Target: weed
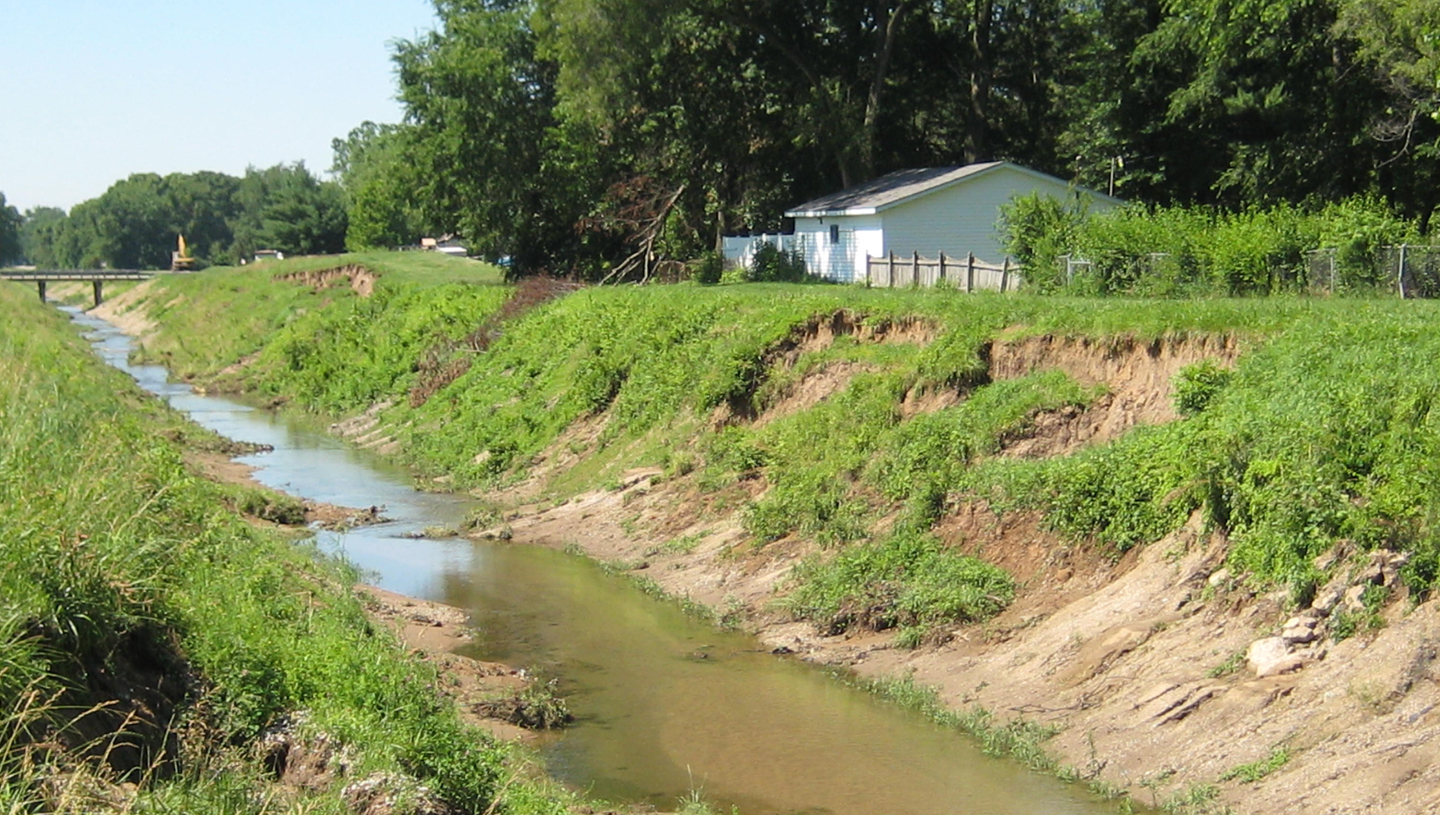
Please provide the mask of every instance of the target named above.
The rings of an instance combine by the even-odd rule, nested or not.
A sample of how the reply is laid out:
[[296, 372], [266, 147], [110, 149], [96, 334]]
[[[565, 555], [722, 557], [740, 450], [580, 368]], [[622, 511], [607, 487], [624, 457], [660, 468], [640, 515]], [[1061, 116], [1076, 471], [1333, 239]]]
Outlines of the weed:
[[925, 628], [938, 623], [982, 621], [1002, 610], [1014, 594], [1013, 580], [1003, 571], [975, 558], [953, 552], [927, 534], [903, 532], [843, 550], [828, 560], [813, 557], [797, 565], [793, 573], [796, 588], [782, 603], [793, 614], [814, 620], [830, 633], [839, 633], [855, 626], [880, 630], [898, 626]]
[[659, 554], [674, 555], [690, 555], [704, 539], [704, 534], [692, 534], [676, 538], [654, 547], [649, 547], [644, 553], [647, 557]]
[[1219, 788], [1210, 784], [1192, 784], [1184, 790], [1175, 794], [1160, 804], [1160, 811], [1169, 815], [1229, 815], [1232, 811], [1229, 807], [1219, 803]]
[[747, 617], [748, 607], [742, 600], [733, 596], [727, 596], [720, 612], [716, 617], [716, 624], [723, 629], [730, 630], [739, 630]]
[[1058, 765], [1042, 746], [1058, 732], [1055, 728], [1019, 718], [1000, 721], [989, 711], [977, 705], [963, 711], [952, 711], [943, 704], [935, 690], [917, 683], [911, 675], [898, 678], [861, 680], [841, 674], [840, 678], [892, 701], [902, 707], [919, 713], [941, 725], [961, 730], [977, 740], [987, 754], [995, 756], [1009, 756], [1041, 772], [1057, 772]]
[[1342, 608], [1335, 611], [1332, 615], [1329, 626], [1331, 640], [1337, 643], [1359, 634], [1377, 631], [1385, 626], [1385, 620], [1381, 612], [1384, 604], [1389, 596], [1389, 590], [1384, 586], [1376, 584], [1367, 586], [1361, 596], [1362, 607], [1358, 609]]
[[1223, 661], [1208, 671], [1207, 676], [1211, 678], [1218, 678], [1231, 675], [1240, 670], [1246, 663], [1246, 652], [1242, 650], [1232, 654]]
[[1292, 756], [1288, 747], [1281, 745], [1274, 747], [1268, 756], [1253, 762], [1238, 765], [1228, 770], [1221, 775], [1218, 780], [1222, 782], [1233, 780], [1238, 780], [1242, 783], [1255, 783], [1276, 771], [1287, 764]]
[[1193, 416], [1203, 411], [1229, 382], [1233, 374], [1229, 369], [1220, 366], [1212, 360], [1207, 359], [1181, 369], [1175, 379], [1175, 406], [1178, 413], [1183, 416]]

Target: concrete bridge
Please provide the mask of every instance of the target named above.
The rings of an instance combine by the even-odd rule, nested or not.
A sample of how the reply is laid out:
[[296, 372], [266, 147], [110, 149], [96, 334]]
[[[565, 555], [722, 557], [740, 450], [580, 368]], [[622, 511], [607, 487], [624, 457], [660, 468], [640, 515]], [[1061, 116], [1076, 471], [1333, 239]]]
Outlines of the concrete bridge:
[[155, 276], [158, 272], [135, 270], [29, 270], [0, 272], [0, 280], [36, 283], [41, 301], [46, 302], [47, 283], [60, 282], [88, 281], [93, 284], [94, 304], [97, 308], [103, 301], [103, 284], [108, 281], [140, 281], [147, 280]]

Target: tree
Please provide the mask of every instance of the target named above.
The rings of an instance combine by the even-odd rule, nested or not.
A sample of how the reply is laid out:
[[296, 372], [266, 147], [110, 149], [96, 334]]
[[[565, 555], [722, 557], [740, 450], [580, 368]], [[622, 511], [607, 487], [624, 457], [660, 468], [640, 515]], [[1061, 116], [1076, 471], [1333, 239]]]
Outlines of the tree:
[[404, 125], [379, 125], [368, 121], [351, 131], [346, 139], [336, 139], [331, 143], [335, 157], [332, 169], [347, 197], [348, 226], [345, 239], [346, 247], [353, 251], [381, 247], [392, 248], [415, 243], [427, 229], [419, 205], [419, 180], [408, 157], [411, 150], [412, 127]]
[[1430, 0], [1343, 0], [1335, 31], [1353, 39], [1358, 47], [1358, 56], [1371, 70], [1385, 92], [1385, 106], [1375, 111], [1370, 123], [1370, 135], [1381, 145], [1380, 182], [1391, 198], [1410, 214], [1419, 216], [1427, 228], [1435, 209], [1440, 205], [1440, 3]]
[[233, 224], [241, 213], [238, 197], [240, 179], [218, 172], [203, 171], [191, 174], [170, 174], [163, 179], [162, 192], [168, 212], [168, 228], [165, 233], [169, 249], [175, 249], [175, 235], [185, 236], [189, 253], [199, 260], [212, 263], [232, 263], [237, 259], [233, 253]]
[[564, 163], [547, 160], [561, 146], [554, 142], [554, 66], [536, 57], [536, 39], [524, 10], [501, 4], [440, 0], [436, 5], [443, 29], [417, 39], [398, 43], [394, 58], [399, 70], [400, 94], [409, 124], [408, 158], [414, 167], [424, 222], [466, 236], [473, 250], [491, 257], [511, 256], [520, 269], [545, 269], [570, 241], [578, 213], [565, 210], [572, 203], [547, 184], [554, 176], [546, 170]]
[[239, 182], [235, 197], [240, 212], [233, 224], [235, 254], [242, 259], [261, 249], [277, 249], [289, 254], [323, 254], [343, 251], [347, 223], [343, 195], [338, 184], [320, 181], [312, 175], [301, 161], [291, 165], [278, 165], [262, 170], [250, 168]]
[[0, 191], [0, 265], [16, 262], [24, 258], [20, 237], [20, 231], [23, 221], [22, 217], [15, 207], [7, 204], [4, 194]]
[[63, 227], [68, 215], [64, 210], [52, 207], [38, 207], [26, 211], [20, 233], [21, 253], [28, 262], [41, 268], [51, 269], [60, 268], [61, 264], [56, 256], [55, 246], [59, 232]]
[[114, 184], [95, 201], [96, 237], [93, 249], [110, 268], [152, 269], [168, 268], [175, 238], [171, 233], [173, 220], [162, 177], [152, 173], [136, 174]]

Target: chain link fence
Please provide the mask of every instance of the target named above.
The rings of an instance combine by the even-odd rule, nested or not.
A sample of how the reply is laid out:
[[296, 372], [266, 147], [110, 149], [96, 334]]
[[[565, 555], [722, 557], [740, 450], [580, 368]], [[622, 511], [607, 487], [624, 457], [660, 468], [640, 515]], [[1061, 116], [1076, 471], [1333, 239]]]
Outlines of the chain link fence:
[[[1402, 245], [1372, 250], [1333, 248], [1305, 251], [1301, 263], [1276, 257], [1261, 264], [1269, 269], [1268, 291], [1304, 291], [1319, 295], [1393, 296], [1403, 298], [1440, 298], [1440, 245]], [[1103, 273], [1091, 259], [1065, 254], [1058, 258], [1061, 282], [1066, 288], [1082, 290], [1121, 291], [1134, 295], [1165, 296], [1215, 290], [1217, 278], [1226, 275], [1224, 267], [1203, 273], [1184, 259], [1164, 252], [1122, 257], [1118, 265], [1112, 258]]]
[[1306, 253], [1308, 287], [1311, 292], [1319, 294], [1386, 294], [1404, 298], [1440, 298], [1440, 246], [1418, 245], [1383, 246], [1373, 253], [1349, 252], [1334, 248], [1314, 250]]

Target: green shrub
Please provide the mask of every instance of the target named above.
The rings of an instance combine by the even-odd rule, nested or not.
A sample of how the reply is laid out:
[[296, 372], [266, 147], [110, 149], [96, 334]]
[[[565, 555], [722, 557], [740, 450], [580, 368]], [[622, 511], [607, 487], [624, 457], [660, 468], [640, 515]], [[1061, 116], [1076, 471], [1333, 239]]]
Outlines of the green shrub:
[[1001, 207], [998, 231], [1005, 236], [1005, 249], [1020, 265], [1027, 290], [1044, 293], [1056, 291], [1066, 284], [1060, 265], [1062, 257], [1074, 243], [1075, 233], [1086, 218], [1086, 211], [1052, 197], [1033, 192], [1024, 196], [1017, 195]]
[[1209, 359], [1181, 368], [1175, 379], [1175, 404], [1177, 412], [1183, 416], [1193, 416], [1203, 411], [1229, 382], [1232, 376], [1232, 371]]
[[846, 548], [828, 560], [812, 557], [796, 567], [794, 574], [796, 588], [783, 603], [794, 614], [815, 621], [833, 635], [855, 627], [883, 630], [899, 626], [927, 628], [945, 623], [982, 621], [1001, 611], [1013, 598], [1014, 582], [1003, 570], [946, 548], [930, 535], [904, 531], [878, 541], [867, 542]]
[[703, 285], [713, 285], [720, 282], [724, 271], [724, 258], [720, 253], [712, 251], [703, 254], [699, 260], [694, 266], [693, 279]]
[[772, 243], [762, 242], [755, 250], [747, 279], [752, 282], [804, 282], [811, 279], [806, 270], [804, 258], [796, 252], [785, 252]]
[[[1176, 297], [1261, 295], [1300, 290], [1322, 281], [1310, 281], [1307, 251], [1334, 249], [1340, 289], [1364, 292], [1390, 285], [1379, 278], [1377, 250], [1382, 246], [1417, 241], [1417, 226], [1395, 216], [1385, 203], [1373, 198], [1354, 198], [1306, 210], [1285, 203], [1230, 212], [1200, 207], [1148, 207], [1133, 205], [1096, 213], [1071, 212], [1055, 202], [1031, 197], [1013, 201], [1004, 209], [1000, 225], [1009, 248], [1022, 262], [1027, 282], [1044, 292], [1063, 290], [1078, 294]], [[1067, 280], [1059, 266], [1063, 255], [1087, 262], [1079, 276]]]

